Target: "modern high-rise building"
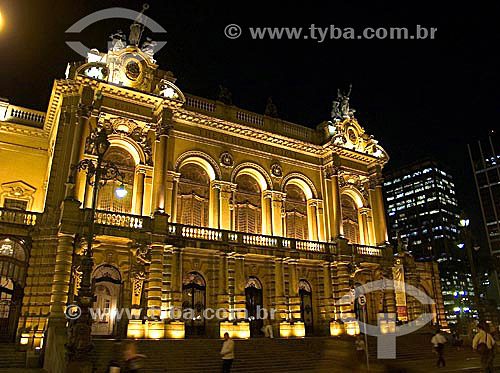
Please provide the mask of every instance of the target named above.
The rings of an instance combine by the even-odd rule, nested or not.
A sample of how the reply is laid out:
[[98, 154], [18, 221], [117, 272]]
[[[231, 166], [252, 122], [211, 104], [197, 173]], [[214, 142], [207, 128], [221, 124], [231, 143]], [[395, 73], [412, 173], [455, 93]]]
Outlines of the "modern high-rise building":
[[459, 216], [458, 204], [455, 195], [455, 187], [451, 175], [433, 160], [428, 159], [385, 173], [384, 191], [387, 204], [388, 226], [391, 240], [396, 242], [398, 232], [403, 240], [408, 242], [408, 250], [416, 259], [426, 259], [432, 256], [429, 247], [433, 246], [435, 255], [454, 252], [459, 238], [458, 220]]
[[[498, 136], [492, 131], [486, 141], [478, 141], [477, 144], [469, 144], [468, 149], [481, 209], [488, 246], [492, 257], [496, 259], [500, 258], [500, 170], [499, 166], [500, 162], [500, 148]], [[500, 299], [500, 289], [498, 281], [498, 275], [497, 260], [492, 260], [491, 272], [496, 272], [496, 276], [492, 277], [496, 295]]]
[[459, 225], [459, 209], [455, 193], [455, 187], [451, 174], [442, 165], [431, 159], [425, 159], [385, 173], [384, 191], [386, 204], [389, 236], [395, 247], [399, 237], [405, 243], [406, 249], [416, 260], [423, 261], [436, 260], [439, 264], [439, 275], [441, 279], [446, 316], [450, 323], [456, 322], [461, 316], [466, 317], [475, 313], [471, 304], [471, 297], [474, 293], [470, 271], [465, 251], [457, 246], [461, 241]]

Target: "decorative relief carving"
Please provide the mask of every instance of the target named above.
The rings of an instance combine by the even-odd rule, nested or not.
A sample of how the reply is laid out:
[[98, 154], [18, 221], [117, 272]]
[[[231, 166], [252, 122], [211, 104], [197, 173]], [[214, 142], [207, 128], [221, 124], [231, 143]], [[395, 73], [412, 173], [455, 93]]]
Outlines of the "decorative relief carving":
[[273, 163], [275, 164], [271, 165], [271, 176], [278, 179], [283, 177], [283, 171], [281, 165], [277, 163]]
[[230, 168], [234, 167], [234, 161], [233, 157], [229, 152], [225, 151], [226, 152], [221, 153], [220, 158], [220, 165], [223, 167]]

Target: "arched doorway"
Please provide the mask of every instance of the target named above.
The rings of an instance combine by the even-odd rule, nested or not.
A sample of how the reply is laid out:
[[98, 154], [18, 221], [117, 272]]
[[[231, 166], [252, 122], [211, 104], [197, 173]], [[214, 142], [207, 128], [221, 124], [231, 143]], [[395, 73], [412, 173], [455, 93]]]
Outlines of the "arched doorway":
[[313, 313], [312, 290], [310, 284], [305, 280], [300, 280], [299, 283], [300, 308], [301, 312], [301, 318], [304, 323], [306, 336], [309, 336], [313, 334]]
[[27, 264], [27, 253], [23, 246], [18, 240], [7, 237], [0, 240], [0, 341], [14, 341], [16, 336], [17, 325], [22, 305]]
[[107, 264], [103, 264], [94, 271], [93, 279], [95, 299], [93, 306], [94, 311], [97, 316], [92, 325], [92, 335], [111, 335], [116, 334], [116, 316], [119, 305], [121, 289], [121, 276], [119, 270], [114, 266]]
[[250, 333], [251, 337], [262, 335], [263, 320], [261, 316], [262, 315], [263, 301], [263, 295], [261, 282], [255, 277], [249, 277], [245, 288], [246, 304], [247, 316], [249, 320], [250, 324]]
[[205, 320], [203, 316], [203, 311], [205, 310], [206, 298], [206, 283], [202, 275], [196, 272], [191, 272], [184, 275], [183, 282], [182, 305], [183, 310], [188, 310], [191, 312], [183, 312], [183, 314], [190, 314], [192, 318], [184, 320], [185, 324], [185, 332], [186, 336], [199, 336], [205, 334]]

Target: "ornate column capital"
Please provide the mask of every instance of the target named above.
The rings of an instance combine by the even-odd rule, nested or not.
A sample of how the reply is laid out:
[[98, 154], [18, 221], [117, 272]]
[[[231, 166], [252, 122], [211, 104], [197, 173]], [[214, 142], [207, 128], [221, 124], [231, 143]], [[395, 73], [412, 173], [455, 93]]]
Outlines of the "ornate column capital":
[[327, 179], [332, 179], [332, 177], [336, 177], [338, 176], [340, 171], [340, 167], [339, 167], [333, 163], [325, 167], [325, 175]]

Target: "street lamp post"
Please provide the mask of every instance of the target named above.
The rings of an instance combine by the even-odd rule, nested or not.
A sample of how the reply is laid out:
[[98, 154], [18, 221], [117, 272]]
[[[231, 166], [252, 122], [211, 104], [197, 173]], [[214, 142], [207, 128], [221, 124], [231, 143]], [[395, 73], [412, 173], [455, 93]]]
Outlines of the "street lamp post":
[[[92, 318], [90, 313], [90, 309], [94, 299], [91, 279], [93, 267], [93, 250], [92, 246], [94, 237], [96, 207], [97, 203], [98, 189], [106, 184], [109, 180], [118, 180], [122, 181], [122, 185], [117, 191], [116, 195], [122, 198], [126, 195], [126, 191], [123, 186], [123, 177], [116, 165], [108, 161], [104, 161], [104, 156], [110, 145], [107, 135], [104, 129], [100, 129], [92, 134], [89, 139], [90, 148], [97, 157], [95, 161], [91, 159], [84, 159], [75, 167], [79, 171], [86, 171], [86, 184], [93, 186], [93, 192], [89, 220], [87, 221], [88, 227], [86, 236], [87, 246], [83, 254], [81, 261], [81, 271], [82, 275], [76, 298], [77, 314], [81, 315], [76, 318], [69, 321], [69, 329], [68, 342], [66, 345], [69, 363], [89, 362], [90, 358], [90, 353], [93, 347], [92, 343], [91, 334]], [[75, 315], [75, 311], [71, 314]]]
[[465, 241], [464, 245], [460, 244], [459, 245], [460, 248], [466, 247], [465, 248], [468, 258], [470, 267], [472, 280], [474, 291], [474, 302], [476, 303], [479, 319], [483, 318], [482, 317], [481, 308], [479, 294], [479, 290], [478, 279], [475, 265], [472, 250], [472, 240], [471, 233], [469, 227], [470, 221], [462, 213], [462, 217], [460, 218], [459, 225], [462, 231]]

